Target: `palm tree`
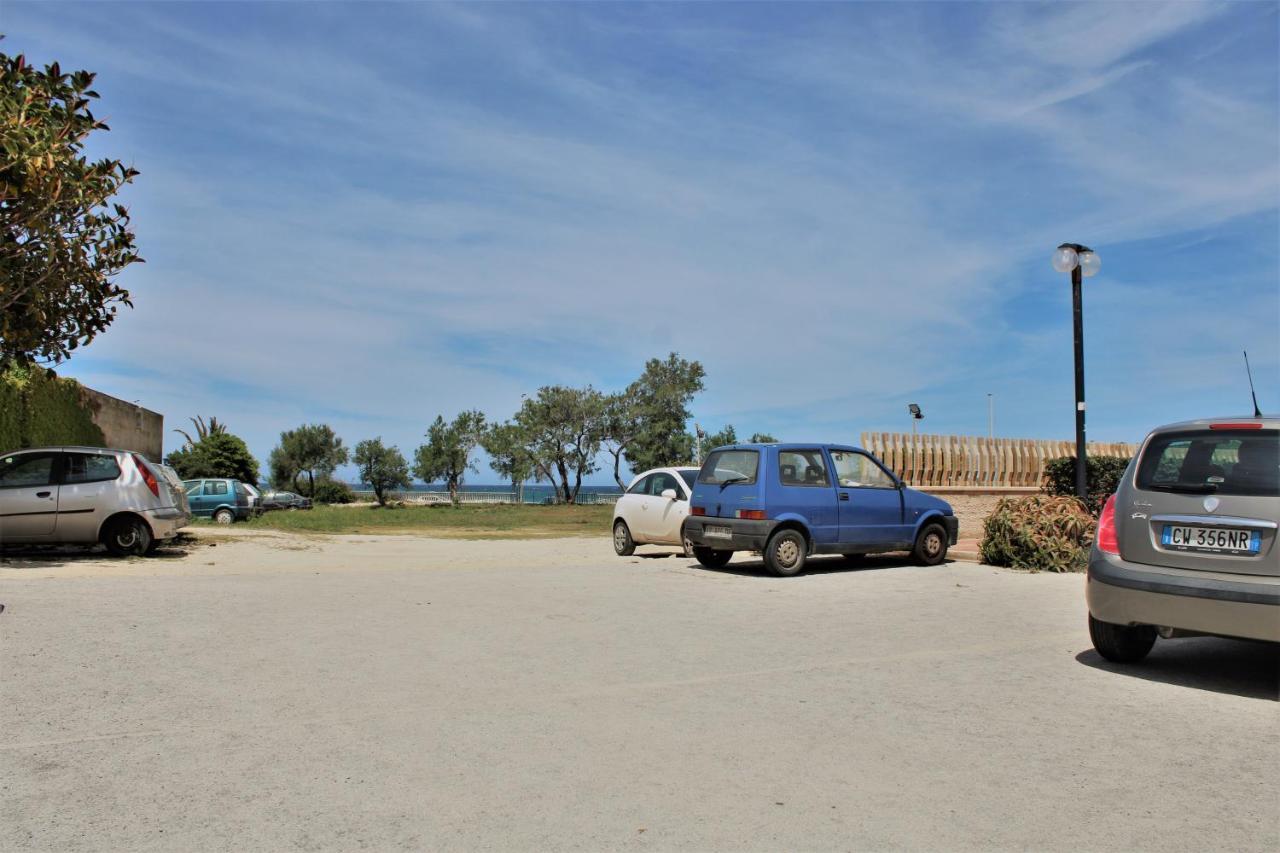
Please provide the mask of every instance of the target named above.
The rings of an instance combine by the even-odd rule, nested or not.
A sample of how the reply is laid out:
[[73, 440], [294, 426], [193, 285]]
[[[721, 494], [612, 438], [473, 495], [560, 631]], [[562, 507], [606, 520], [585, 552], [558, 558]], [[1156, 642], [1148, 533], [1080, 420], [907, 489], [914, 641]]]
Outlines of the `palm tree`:
[[[216, 416], [210, 416], [207, 426], [202, 417], [198, 416], [190, 419], [196, 430], [198, 441], [202, 441], [210, 436], [227, 433], [226, 425], [217, 421]], [[192, 448], [196, 443], [186, 431], [181, 429], [174, 429], [174, 431], [184, 436], [186, 449]]]

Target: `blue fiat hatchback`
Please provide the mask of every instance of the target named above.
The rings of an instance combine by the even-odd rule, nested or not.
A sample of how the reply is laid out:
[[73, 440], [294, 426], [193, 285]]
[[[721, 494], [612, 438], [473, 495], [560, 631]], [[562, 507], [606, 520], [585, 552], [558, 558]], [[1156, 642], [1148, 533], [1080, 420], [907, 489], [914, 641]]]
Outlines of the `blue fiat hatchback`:
[[727, 565], [734, 551], [760, 551], [768, 568], [780, 577], [800, 574], [809, 554], [842, 554], [852, 556], [879, 552], [909, 550], [920, 565], [936, 565], [945, 559], [948, 546], [956, 543], [958, 522], [949, 503], [907, 487], [874, 457], [858, 447], [826, 444], [744, 444], [717, 448], [708, 455], [694, 486], [684, 532], [699, 563], [712, 569]]

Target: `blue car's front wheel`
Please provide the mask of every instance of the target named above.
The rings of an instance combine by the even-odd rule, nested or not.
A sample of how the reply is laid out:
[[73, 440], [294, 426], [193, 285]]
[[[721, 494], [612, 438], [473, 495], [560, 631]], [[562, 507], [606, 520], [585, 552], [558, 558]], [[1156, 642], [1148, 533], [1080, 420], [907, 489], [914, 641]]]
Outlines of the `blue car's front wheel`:
[[934, 523], [925, 525], [918, 534], [912, 554], [917, 563], [924, 566], [931, 566], [940, 564], [945, 560], [947, 551], [947, 534], [944, 528], [939, 524]]

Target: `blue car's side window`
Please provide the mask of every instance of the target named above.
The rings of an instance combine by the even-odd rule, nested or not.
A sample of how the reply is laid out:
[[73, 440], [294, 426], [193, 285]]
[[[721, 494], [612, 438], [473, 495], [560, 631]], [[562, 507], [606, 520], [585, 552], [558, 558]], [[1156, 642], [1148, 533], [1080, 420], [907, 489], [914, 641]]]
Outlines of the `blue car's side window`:
[[851, 487], [897, 489], [897, 483], [883, 468], [867, 455], [855, 452], [832, 450], [831, 455], [838, 482], [841, 487]]

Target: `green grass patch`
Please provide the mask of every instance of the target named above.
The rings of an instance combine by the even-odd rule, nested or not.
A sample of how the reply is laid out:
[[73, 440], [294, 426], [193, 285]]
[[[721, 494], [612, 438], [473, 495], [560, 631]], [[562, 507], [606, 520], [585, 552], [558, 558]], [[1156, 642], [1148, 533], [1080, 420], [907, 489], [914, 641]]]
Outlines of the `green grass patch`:
[[484, 539], [509, 539], [578, 536], [604, 536], [609, 535], [613, 506], [467, 505], [457, 507], [436, 505], [383, 508], [364, 506], [319, 506], [311, 510], [270, 512], [245, 523], [246, 527], [305, 533], [341, 534], [413, 534], [442, 537]]

